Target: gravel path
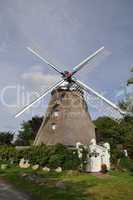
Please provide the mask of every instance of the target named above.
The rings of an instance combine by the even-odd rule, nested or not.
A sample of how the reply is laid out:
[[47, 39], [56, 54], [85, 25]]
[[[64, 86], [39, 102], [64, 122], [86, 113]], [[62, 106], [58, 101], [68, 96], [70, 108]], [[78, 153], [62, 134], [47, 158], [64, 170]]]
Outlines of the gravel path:
[[30, 197], [23, 193], [19, 191], [18, 191], [15, 189], [8, 183], [1, 179], [0, 180], [0, 200], [32, 200]]

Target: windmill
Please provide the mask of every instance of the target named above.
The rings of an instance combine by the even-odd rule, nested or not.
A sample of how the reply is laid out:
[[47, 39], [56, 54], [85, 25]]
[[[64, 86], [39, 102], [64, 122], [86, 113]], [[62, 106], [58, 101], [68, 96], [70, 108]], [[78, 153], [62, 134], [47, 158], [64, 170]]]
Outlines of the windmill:
[[90, 87], [81, 81], [76, 78], [75, 75], [77, 73], [84, 67], [99, 54], [103, 51], [104, 47], [102, 47], [95, 52], [73, 68], [72, 72], [66, 71], [61, 71], [58, 66], [54, 65], [44, 58], [36, 51], [27, 46], [27, 48], [29, 51], [51, 67], [58, 73], [61, 75], [61, 80], [60, 80], [46, 90], [40, 97], [36, 99], [28, 105], [27, 105], [15, 115], [16, 119], [18, 117], [48, 94], [51, 93], [51, 99], [49, 103], [46, 115], [36, 137], [34, 144], [38, 145], [43, 143], [49, 145], [53, 145], [59, 143], [70, 146], [75, 146], [77, 142], [81, 142], [83, 144], [88, 144], [91, 139], [95, 138], [95, 128], [91, 120], [91, 118], [87, 109], [87, 104], [84, 97], [84, 91], [91, 96], [95, 97], [102, 101], [111, 108], [113, 113], [118, 113], [123, 116], [125, 113], [119, 107], [107, 99]]

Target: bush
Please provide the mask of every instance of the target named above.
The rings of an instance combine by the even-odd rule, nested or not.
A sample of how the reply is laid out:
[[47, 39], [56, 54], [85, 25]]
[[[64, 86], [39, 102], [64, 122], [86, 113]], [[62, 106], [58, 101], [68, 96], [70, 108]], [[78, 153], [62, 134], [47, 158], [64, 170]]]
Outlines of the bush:
[[65, 158], [65, 155], [57, 154], [53, 154], [55, 155], [51, 155], [48, 162], [48, 166], [51, 168], [56, 168], [60, 166], [61, 168], [63, 166]]
[[4, 161], [5, 162], [9, 161], [7, 162], [9, 162], [16, 157], [16, 152], [15, 148], [11, 146], [12, 147], [5, 146], [1, 146], [0, 149], [0, 162]]
[[124, 169], [128, 170], [129, 171], [133, 172], [133, 161], [127, 157], [126, 157], [124, 158], [123, 158], [120, 160], [119, 167], [121, 170]]
[[16, 147], [2, 146], [0, 148], [0, 162], [6, 162], [11, 163], [18, 164], [21, 158], [23, 158], [27, 160], [33, 165], [38, 164], [43, 167], [46, 166], [53, 168], [62, 167], [62, 169], [67, 169], [65, 170], [74, 169], [79, 169], [79, 167], [81, 163], [80, 159], [79, 161], [77, 150], [73, 150], [68, 148], [61, 144], [58, 144], [54, 146], [48, 146], [44, 145], [38, 146], [32, 146], [27, 149], [21, 149], [21, 150], [14, 148]]

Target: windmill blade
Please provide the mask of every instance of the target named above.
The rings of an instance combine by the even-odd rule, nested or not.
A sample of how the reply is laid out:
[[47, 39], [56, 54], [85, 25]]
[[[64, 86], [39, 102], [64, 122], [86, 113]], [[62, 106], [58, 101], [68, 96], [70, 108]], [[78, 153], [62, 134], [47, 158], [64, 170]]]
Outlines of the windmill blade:
[[127, 113], [123, 111], [116, 105], [110, 101], [108, 100], [100, 94], [88, 86], [82, 82], [76, 79], [75, 83], [76, 83], [82, 87], [80, 88], [83, 88], [86, 92], [90, 93], [90, 92], [101, 99], [114, 109], [118, 111], [120, 114], [124, 115], [128, 114]]
[[72, 75], [73, 75], [83, 68], [86, 64], [89, 64], [87, 63], [91, 60], [101, 52], [104, 48], [105, 47], [102, 47], [99, 49], [91, 55], [89, 56], [79, 64], [73, 68], [73, 70]]
[[59, 67], [51, 63], [40, 55], [34, 50], [32, 48], [28, 47], [27, 48], [28, 50], [39, 58], [44, 62], [54, 69], [54, 70], [62, 75], [63, 75], [63, 72], [59, 69], [57, 68]]
[[89, 112], [90, 110], [96, 117], [96, 115], [99, 116], [107, 116], [114, 119], [115, 121], [120, 122], [121, 120], [122, 118], [123, 120], [123, 115], [118, 111], [113, 108], [95, 95], [90, 92], [91, 93], [89, 93], [85, 91], [84, 94], [85, 101], [86, 101], [89, 108]]
[[18, 117], [31, 107], [36, 103], [42, 99], [43, 98], [54, 89], [58, 86], [62, 84], [65, 80], [62, 80], [58, 82], [50, 87], [40, 96], [28, 105], [27, 105], [15, 115], [15, 119], [16, 118]]

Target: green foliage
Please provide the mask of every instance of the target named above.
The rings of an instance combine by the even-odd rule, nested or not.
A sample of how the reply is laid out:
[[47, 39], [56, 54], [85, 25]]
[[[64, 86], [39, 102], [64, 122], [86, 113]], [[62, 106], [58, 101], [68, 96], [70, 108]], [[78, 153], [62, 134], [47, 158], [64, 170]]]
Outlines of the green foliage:
[[117, 127], [119, 127], [119, 124], [115, 121], [112, 119], [108, 117], [101, 117], [99, 118], [95, 121], [94, 122], [96, 126], [97, 130], [100, 134], [102, 138], [103, 141], [105, 142], [109, 142], [112, 147], [116, 146], [116, 145], [121, 143], [120, 140], [121, 142], [123, 138], [123, 134], [122, 137], [119, 131], [121, 130]]
[[97, 131], [101, 136], [101, 140], [105, 142], [109, 142], [111, 146], [111, 148], [113, 160], [115, 160], [115, 158], [121, 158], [121, 149], [118, 147], [122, 146], [122, 149], [127, 149], [130, 158], [133, 158], [133, 117], [127, 116], [126, 117], [122, 119], [120, 123], [118, 123], [112, 119], [108, 117], [101, 117], [94, 121], [95, 125], [96, 125]]
[[131, 84], [133, 84], [133, 77], [128, 80], [128, 85]]
[[5, 161], [3, 162], [11, 161], [9, 160], [14, 159], [16, 152], [14, 147], [10, 146], [0, 146], [0, 162]]
[[64, 162], [65, 156], [60, 154], [53, 154], [55, 155], [51, 155], [49, 159], [48, 166], [49, 164], [49, 167], [53, 168], [57, 168], [58, 166], [62, 166]]
[[133, 160], [130, 159], [125, 157], [125, 158], [120, 159], [119, 167], [122, 169], [127, 169], [128, 171], [132, 171], [133, 173]]
[[79, 161], [77, 150], [73, 150], [66, 147], [61, 144], [58, 144], [54, 146], [48, 146], [44, 145], [38, 146], [32, 146], [29, 148], [28, 149], [16, 150], [15, 147], [10, 147], [4, 146], [0, 148], [0, 162], [7, 162], [11, 163], [11, 160], [14, 164], [18, 164], [21, 158], [28, 159], [32, 165], [37, 164], [38, 164], [43, 167], [43, 166], [47, 166], [51, 168], [54, 168], [61, 167], [64, 169], [78, 169], [81, 163], [80, 159]]
[[[133, 113], [133, 95], [132, 94], [128, 94], [127, 96], [126, 94], [126, 100], [121, 100], [119, 103], [119, 107], [124, 110], [125, 110], [131, 114]], [[127, 86], [131, 85], [132, 83], [133, 85], [133, 68], [131, 69], [132, 75], [132, 76], [127, 82]]]
[[125, 157], [123, 151], [122, 152], [121, 148], [117, 147], [118, 148], [112, 148], [111, 151], [111, 158], [113, 165], [114, 163], [116, 167], [117, 165], [119, 160]]
[[130, 113], [131, 115], [133, 112], [133, 95], [129, 95], [126, 100], [122, 100], [119, 102], [119, 106], [121, 109], [126, 111]]
[[11, 143], [13, 139], [14, 133], [8, 132], [0, 132], [0, 145], [11, 145]]
[[130, 104], [126, 101], [122, 100], [120, 101], [119, 102], [119, 107], [123, 110], [127, 110], [127, 109], [129, 105]]
[[[133, 73], [132, 76], [128, 81], [127, 84], [130, 85], [128, 84], [133, 84]], [[133, 67], [131, 70], [132, 74], [133, 72]]]
[[33, 134], [31, 126], [29, 123], [29, 121], [27, 122], [23, 122], [21, 125], [21, 130], [19, 132], [18, 139], [23, 142], [23, 145], [30, 145], [30, 140], [31, 140], [35, 139], [33, 138]]
[[15, 145], [18, 146], [27, 146], [32, 144], [40, 127], [43, 119], [43, 117], [42, 117], [34, 116], [36, 117], [32, 117], [32, 119], [25, 122], [24, 120], [23, 123], [21, 125], [21, 129], [19, 131], [18, 137], [16, 141], [15, 140]]

